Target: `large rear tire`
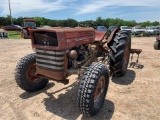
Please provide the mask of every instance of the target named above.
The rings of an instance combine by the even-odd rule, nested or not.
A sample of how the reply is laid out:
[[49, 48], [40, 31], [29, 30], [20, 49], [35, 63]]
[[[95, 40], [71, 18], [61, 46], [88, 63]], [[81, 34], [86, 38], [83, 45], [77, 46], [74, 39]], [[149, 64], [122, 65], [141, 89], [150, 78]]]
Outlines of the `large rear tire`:
[[160, 48], [160, 42], [156, 41], [154, 44], [154, 48], [155, 50], [159, 50]]
[[110, 68], [111, 74], [115, 76], [121, 76], [125, 75], [125, 74], [127, 70], [130, 54], [131, 46], [131, 36], [129, 32], [125, 31], [120, 31], [117, 33], [116, 34], [114, 38], [109, 45], [110, 50], [109, 54]]
[[109, 73], [105, 65], [100, 63], [95, 63], [97, 64], [92, 64], [85, 73], [82, 78], [81, 81], [78, 94], [78, 105], [81, 112], [85, 115], [89, 116], [93, 116], [97, 114], [100, 110], [101, 109], [105, 99], [108, 88], [109, 80]]
[[26, 91], [33, 92], [41, 89], [45, 87], [48, 82], [48, 79], [43, 78], [37, 75], [36, 72], [36, 63], [35, 54], [30, 54], [22, 58], [19, 62], [16, 67], [15, 78], [16, 82], [20, 88], [21, 88]]

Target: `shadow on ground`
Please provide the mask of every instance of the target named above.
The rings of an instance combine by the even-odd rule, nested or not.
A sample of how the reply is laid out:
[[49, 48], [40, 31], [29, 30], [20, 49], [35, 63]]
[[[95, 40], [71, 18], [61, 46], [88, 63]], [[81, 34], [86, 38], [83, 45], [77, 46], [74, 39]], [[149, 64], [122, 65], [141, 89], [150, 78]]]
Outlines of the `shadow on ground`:
[[[44, 93], [49, 97], [45, 98], [44, 99], [42, 104], [44, 103], [46, 110], [64, 119], [68, 119], [73, 120], [77, 119], [79, 117], [83, 117], [80, 119], [85, 120], [98, 120], [96, 119], [105, 120], [109, 120], [112, 118], [114, 111], [115, 108], [114, 103], [108, 100], [105, 100], [102, 108], [99, 113], [95, 116], [91, 117], [83, 116], [79, 110], [77, 104], [77, 95], [79, 86], [79, 82], [78, 81], [68, 86], [58, 90], [54, 92], [47, 92], [47, 90], [54, 86], [54, 83], [50, 83], [43, 89], [33, 93], [27, 92], [22, 93], [19, 97], [23, 99], [27, 99], [28, 98], [33, 97], [43, 92]], [[54, 96], [55, 94], [59, 94], [57, 99]], [[65, 93], [63, 92], [66, 91]]]
[[[102, 108], [99, 113], [95, 116], [91, 117], [83, 116], [80, 112], [77, 105], [77, 96], [79, 85], [79, 81], [77, 81], [72, 84], [68, 86], [58, 90], [54, 92], [48, 92], [47, 90], [54, 86], [54, 83], [50, 83], [43, 89], [39, 91], [32, 93], [25, 92], [20, 95], [20, 96], [22, 99], [26, 99], [32, 97], [33, 97], [43, 92], [44, 93], [48, 96], [48, 97], [43, 100], [46, 110], [62, 118], [67, 119], [72, 119], [74, 120], [82, 116], [81, 120], [98, 120], [96, 119], [105, 120], [109, 120], [112, 118], [114, 111], [115, 107], [113, 102], [108, 100], [105, 100]], [[134, 71], [129, 69], [128, 69], [124, 77], [112, 77], [111, 79], [114, 83], [122, 85], [128, 85], [132, 83], [135, 79], [136, 75]], [[54, 97], [55, 93], [57, 95], [58, 93], [58, 98], [56, 98]]]
[[106, 100], [105, 99], [104, 104], [101, 110], [96, 116], [90, 117], [82, 116], [82, 118], [80, 119], [85, 120], [111, 120], [112, 116], [113, 116], [115, 107], [113, 102], [109, 101], [110, 100]]
[[111, 79], [112, 81], [113, 82], [117, 84], [124, 85], [128, 85], [132, 83], [135, 79], [136, 76], [135, 71], [131, 70], [128, 69], [125, 75], [126, 76], [119, 77], [115, 77], [113, 75]]
[[[76, 82], [71, 85], [62, 89], [63, 90], [66, 90], [66, 93], [62, 94], [59, 95], [57, 99], [54, 96], [54, 94], [60, 92], [61, 90], [58, 90], [52, 93], [45, 92], [48, 96], [48, 98], [45, 98], [44, 101], [44, 105], [46, 106], [46, 110], [52, 113], [61, 117], [61, 118], [73, 120], [77, 119], [81, 114], [78, 108], [77, 103], [77, 95], [79, 86], [79, 82]], [[114, 112], [114, 103], [108, 100], [105, 100], [103, 107], [100, 112], [96, 116], [92, 117], [90, 117], [82, 116], [81, 120], [98, 120], [96, 119], [105, 120], [109, 120], [111, 119]]]
[[48, 83], [46, 87], [41, 90], [34, 92], [25, 92], [18, 96], [21, 97], [19, 98], [25, 99], [33, 97], [45, 91], [46, 91], [51, 88], [56, 84], [53, 83]]
[[143, 67], [145, 66], [135, 62], [131, 62], [129, 65], [130, 68], [141, 69], [145, 68]]

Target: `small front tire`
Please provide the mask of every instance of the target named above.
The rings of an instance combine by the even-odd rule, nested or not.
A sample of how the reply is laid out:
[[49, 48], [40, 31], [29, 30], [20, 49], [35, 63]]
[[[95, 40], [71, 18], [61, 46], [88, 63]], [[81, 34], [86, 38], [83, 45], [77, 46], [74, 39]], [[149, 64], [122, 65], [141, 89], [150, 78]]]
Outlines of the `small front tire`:
[[97, 64], [92, 64], [85, 73], [82, 78], [81, 81], [78, 94], [78, 105], [81, 112], [85, 115], [89, 116], [93, 116], [97, 114], [100, 110], [101, 109], [105, 99], [108, 88], [109, 80], [109, 73], [105, 65], [100, 63], [95, 63]]
[[33, 92], [41, 89], [45, 87], [48, 82], [48, 79], [44, 78], [41, 77], [36, 74], [36, 63], [35, 54], [30, 54], [22, 58], [19, 62], [16, 67], [15, 78], [17, 85], [24, 90], [29, 92]]

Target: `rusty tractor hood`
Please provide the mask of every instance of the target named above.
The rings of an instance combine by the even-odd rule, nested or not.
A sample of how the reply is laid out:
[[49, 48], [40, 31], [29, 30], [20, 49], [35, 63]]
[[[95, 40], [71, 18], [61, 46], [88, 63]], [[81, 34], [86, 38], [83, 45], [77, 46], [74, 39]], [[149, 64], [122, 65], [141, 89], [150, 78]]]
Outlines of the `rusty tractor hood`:
[[75, 46], [82, 45], [80, 44], [93, 43], [95, 40], [95, 30], [92, 28], [40, 28], [38, 29], [31, 29], [30, 32], [32, 43], [32, 47], [35, 48], [45, 49], [52, 50], [63, 50], [71, 48]]

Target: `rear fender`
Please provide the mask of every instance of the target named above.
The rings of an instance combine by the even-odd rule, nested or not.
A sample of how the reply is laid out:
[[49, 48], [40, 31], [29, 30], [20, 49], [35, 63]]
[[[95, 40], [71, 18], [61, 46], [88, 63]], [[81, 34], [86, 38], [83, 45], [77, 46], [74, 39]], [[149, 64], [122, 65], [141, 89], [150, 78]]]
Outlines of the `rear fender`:
[[120, 29], [121, 28], [119, 28], [115, 29], [115, 30], [111, 32], [110, 36], [109, 36], [107, 41], [107, 45], [110, 46], [111, 41], [112, 41], [116, 34]]

